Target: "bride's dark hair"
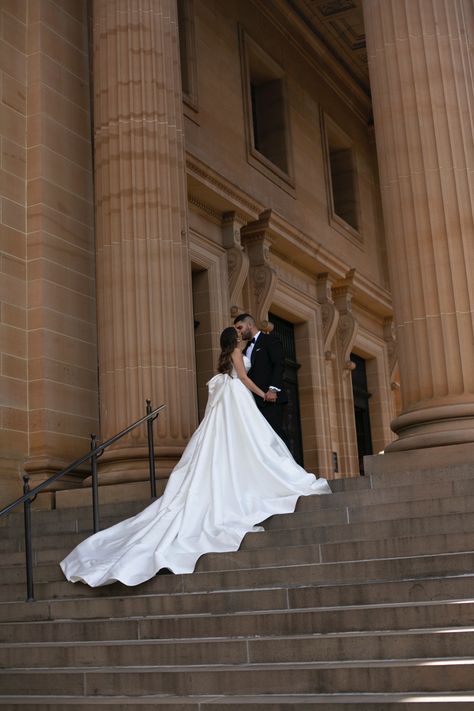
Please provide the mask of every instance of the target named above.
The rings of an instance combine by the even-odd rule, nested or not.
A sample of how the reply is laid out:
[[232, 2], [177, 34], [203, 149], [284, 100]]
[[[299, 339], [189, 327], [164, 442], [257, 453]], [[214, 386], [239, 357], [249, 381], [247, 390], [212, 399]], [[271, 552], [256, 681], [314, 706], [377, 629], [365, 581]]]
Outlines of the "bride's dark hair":
[[219, 373], [230, 374], [233, 366], [232, 359], [232, 353], [237, 346], [237, 342], [238, 335], [236, 329], [232, 326], [224, 329], [220, 336], [220, 342], [221, 352], [218, 360], [217, 369]]

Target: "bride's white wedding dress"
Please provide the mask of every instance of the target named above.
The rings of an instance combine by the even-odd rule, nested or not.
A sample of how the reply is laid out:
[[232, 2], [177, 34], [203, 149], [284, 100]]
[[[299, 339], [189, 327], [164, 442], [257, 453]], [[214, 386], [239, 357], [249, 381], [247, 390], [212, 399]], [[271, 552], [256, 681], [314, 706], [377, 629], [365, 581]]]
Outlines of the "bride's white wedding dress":
[[[233, 372], [233, 377], [219, 373], [208, 382], [208, 401], [204, 418], [190, 440], [179, 462], [173, 470], [163, 495], [139, 514], [91, 536], [79, 544], [60, 564], [67, 579], [73, 582], [82, 581], [93, 587], [106, 585], [118, 580], [131, 587], [152, 578], [160, 569], [167, 568], [176, 573], [191, 573], [199, 557], [208, 552], [237, 551], [246, 532], [264, 530], [255, 525], [272, 515], [294, 511], [299, 496], [331, 493], [328, 483], [307, 472], [295, 462], [286, 446], [260, 413], [250, 392]], [[244, 357], [245, 367], [249, 367], [248, 359]]]

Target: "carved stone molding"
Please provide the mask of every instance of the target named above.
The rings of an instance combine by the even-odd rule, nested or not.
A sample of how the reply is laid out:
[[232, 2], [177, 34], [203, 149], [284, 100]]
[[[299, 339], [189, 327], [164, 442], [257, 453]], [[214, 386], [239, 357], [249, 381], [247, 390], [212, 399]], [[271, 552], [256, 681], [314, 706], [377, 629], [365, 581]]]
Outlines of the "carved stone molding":
[[214, 171], [206, 164], [201, 161], [195, 156], [188, 152], [186, 155], [186, 171], [189, 178], [199, 185], [199, 193], [201, 194], [206, 188], [210, 188], [210, 193], [215, 196], [219, 196], [227, 198], [230, 202], [244, 212], [254, 216], [260, 214], [261, 208], [257, 203], [251, 200], [249, 195], [245, 193], [236, 186], [228, 181], [222, 176]]
[[336, 335], [337, 347], [337, 355], [340, 366], [346, 374], [354, 369], [355, 365], [350, 359], [350, 355], [357, 336], [358, 324], [352, 312], [353, 282], [355, 271], [353, 268], [346, 275], [345, 279], [340, 281], [333, 287], [332, 292], [334, 302], [339, 314], [339, 318]]
[[197, 197], [193, 194], [189, 192], [188, 195], [188, 203], [207, 215], [211, 217], [215, 220], [221, 220], [222, 213], [215, 209], [209, 204], [202, 199]]
[[259, 326], [267, 321], [269, 307], [271, 303], [278, 279], [276, 271], [272, 265], [270, 250], [272, 242], [269, 232], [269, 222], [271, 215], [271, 211], [266, 211], [265, 216], [261, 219], [245, 226], [241, 231], [242, 242], [249, 259], [250, 266], [249, 270], [250, 302], [250, 308]]
[[323, 327], [324, 348], [324, 352], [326, 360], [335, 360], [335, 355], [332, 344], [337, 328], [339, 320], [339, 312], [336, 307], [331, 293], [332, 283], [327, 272], [317, 275], [316, 284], [318, 300], [321, 305], [321, 311]]
[[249, 258], [243, 248], [241, 240], [241, 230], [246, 221], [244, 217], [235, 212], [228, 212], [223, 215], [222, 224], [222, 230], [223, 244], [226, 250], [227, 256], [229, 300], [231, 306], [231, 315], [239, 310], [241, 310], [239, 306], [241, 299], [242, 289], [249, 272]]

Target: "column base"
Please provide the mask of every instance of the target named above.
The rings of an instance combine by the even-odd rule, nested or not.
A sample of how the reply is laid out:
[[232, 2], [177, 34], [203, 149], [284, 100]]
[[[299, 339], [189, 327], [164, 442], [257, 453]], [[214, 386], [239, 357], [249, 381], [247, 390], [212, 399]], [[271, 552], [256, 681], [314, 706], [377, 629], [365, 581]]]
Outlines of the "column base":
[[[73, 456], [68, 460], [46, 455], [44, 456], [37, 456], [28, 458], [24, 464], [24, 473], [30, 476], [30, 490], [55, 474], [66, 468], [74, 461]], [[90, 470], [90, 466], [86, 462], [80, 468], [70, 472], [52, 483], [45, 491], [53, 491], [70, 488], [80, 487], [83, 480], [87, 475]]]
[[[22, 482], [23, 470], [23, 460], [15, 458], [4, 457], [0, 457], [0, 508], [9, 504], [23, 494]], [[22, 512], [22, 507], [18, 511]]]
[[385, 448], [385, 453], [432, 448], [474, 443], [474, 402], [462, 402], [425, 408], [403, 413], [391, 423], [392, 430], [398, 435], [399, 439], [392, 442]]
[[364, 457], [364, 468], [366, 476], [384, 474], [396, 476], [405, 473], [414, 473], [434, 469], [438, 470], [444, 468], [466, 465], [471, 466], [474, 475], [474, 443], [469, 443], [425, 448], [406, 451], [392, 452]]
[[[98, 477], [100, 486], [145, 481], [149, 479], [149, 463], [147, 447], [126, 447], [107, 451], [98, 459]], [[155, 471], [156, 479], [167, 479], [170, 473], [180, 458], [184, 450], [184, 446], [155, 446]], [[84, 479], [83, 486], [87, 487], [91, 486], [91, 476]]]
[[[151, 502], [151, 495], [150, 486], [148, 481], [136, 481], [138, 482], [118, 483], [108, 486], [100, 486], [99, 495], [100, 506], [108, 504], [136, 501], [142, 501], [146, 505]], [[84, 507], [91, 508], [92, 504], [92, 493], [90, 487], [79, 490], [60, 491], [55, 494], [55, 508], [59, 509], [68, 508]], [[157, 496], [160, 497], [165, 488], [168, 479], [160, 479], [156, 481]]]

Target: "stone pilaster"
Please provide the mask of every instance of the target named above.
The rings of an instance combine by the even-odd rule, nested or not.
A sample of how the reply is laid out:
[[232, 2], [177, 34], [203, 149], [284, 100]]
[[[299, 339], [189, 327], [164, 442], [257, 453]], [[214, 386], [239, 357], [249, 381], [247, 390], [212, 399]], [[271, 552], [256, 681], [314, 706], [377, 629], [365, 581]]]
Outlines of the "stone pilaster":
[[[165, 402], [168, 410], [159, 418], [157, 448], [162, 473], [166, 473], [181, 452], [196, 424], [196, 413], [193, 350], [193, 323], [187, 237], [185, 162], [176, 0], [101, 0], [93, 3], [94, 115], [98, 309], [101, 434], [103, 440], [144, 414], [145, 399], [150, 397], [154, 406]], [[136, 431], [104, 460], [101, 481], [120, 481], [143, 478], [145, 450], [145, 428]]]
[[[79, 0], [72, 4], [62, 0], [53, 6], [46, 0], [25, 2], [15, 3], [17, 13], [24, 8], [27, 32], [26, 93], [15, 90], [15, 96], [24, 98], [27, 111], [25, 131], [27, 150], [21, 161], [26, 168], [26, 202], [26, 245], [24, 270], [27, 286], [26, 297], [27, 341], [24, 366], [28, 379], [28, 393], [24, 400], [28, 413], [27, 458], [24, 466], [35, 484], [62, 469], [89, 450], [91, 433], [98, 430], [97, 346], [92, 149], [89, 89], [89, 55], [87, 1]], [[84, 475], [74, 472], [61, 479], [56, 486], [62, 487]], [[7, 199], [12, 199], [9, 193], [17, 187], [12, 175], [6, 182], [9, 191], [2, 191]], [[4, 201], [3, 215], [7, 217], [13, 205]], [[15, 123], [17, 132], [23, 124], [19, 114]], [[18, 215], [19, 205], [12, 214]], [[11, 40], [17, 42], [16, 32]]]
[[402, 413], [391, 426], [400, 438], [387, 449], [395, 451], [474, 442], [474, 374], [473, 361], [474, 339], [474, 261], [473, 178], [474, 164], [472, 54], [474, 10], [471, 0], [383, 0], [364, 0], [364, 13], [383, 204], [390, 264], [402, 392]]

